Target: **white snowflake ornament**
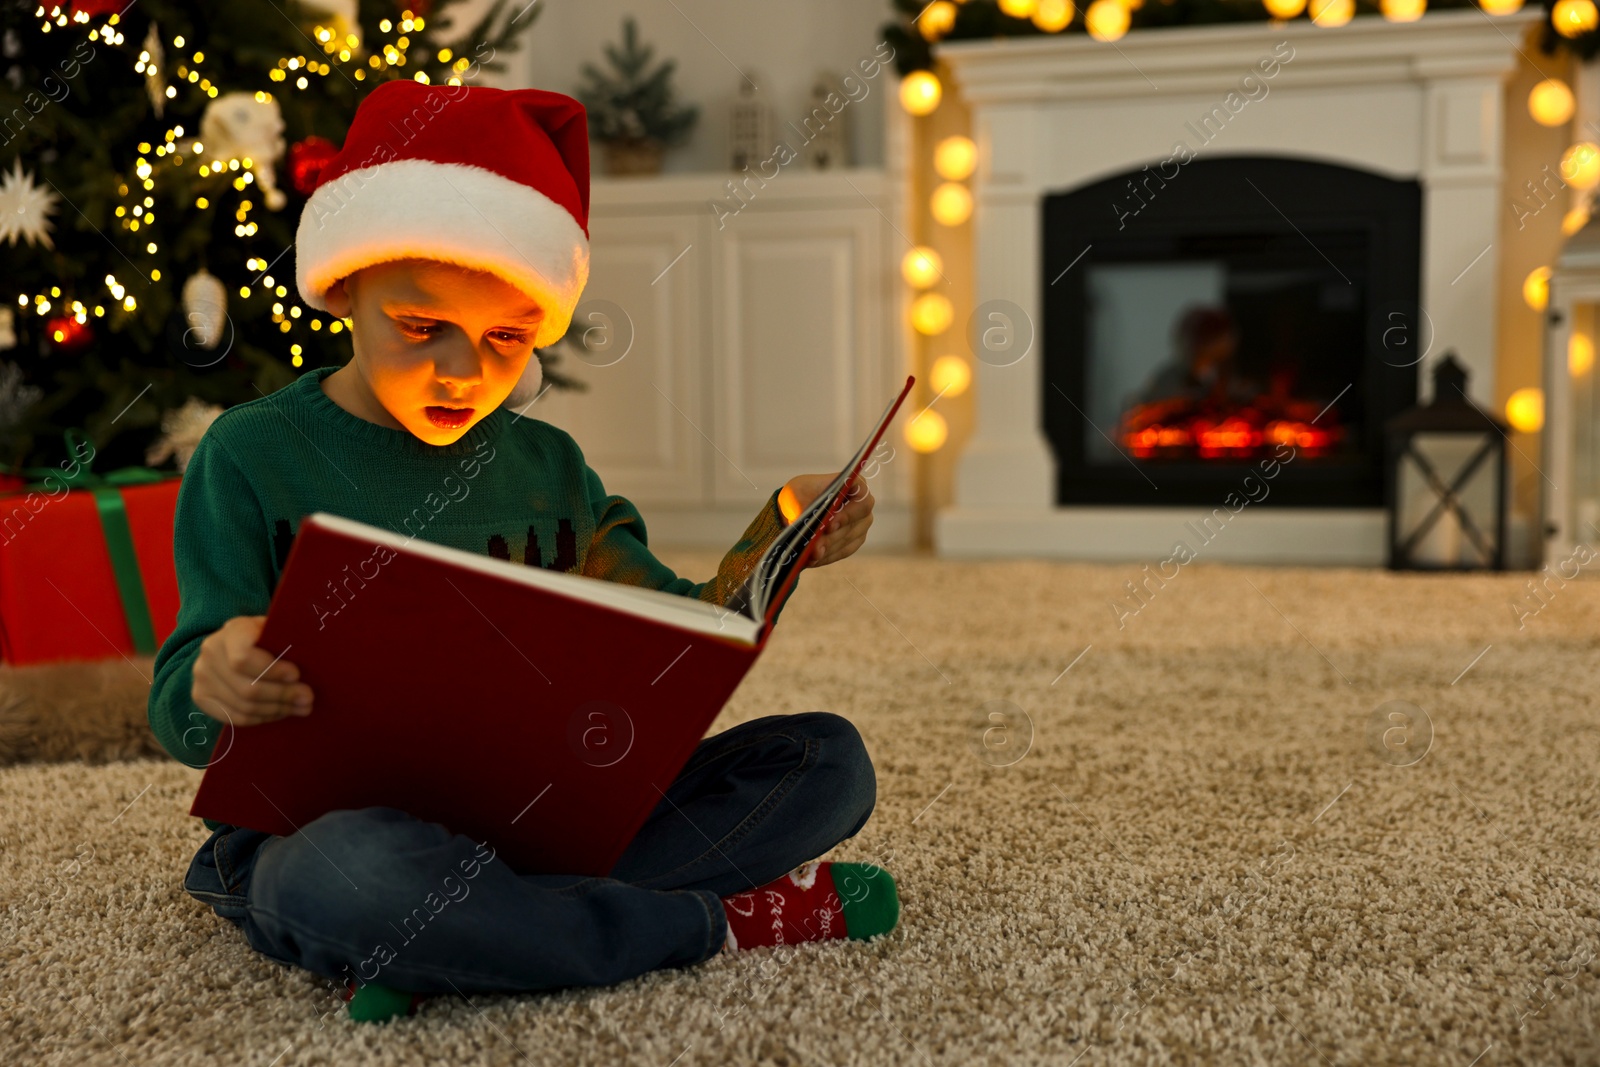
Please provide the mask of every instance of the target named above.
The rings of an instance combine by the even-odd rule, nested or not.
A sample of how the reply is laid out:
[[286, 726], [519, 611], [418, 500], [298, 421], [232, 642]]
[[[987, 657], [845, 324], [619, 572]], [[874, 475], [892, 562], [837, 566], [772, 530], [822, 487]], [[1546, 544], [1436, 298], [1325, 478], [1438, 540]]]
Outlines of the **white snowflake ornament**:
[[48, 249], [53, 249], [53, 242], [50, 236], [51, 222], [49, 215], [57, 209], [58, 198], [55, 193], [35, 186], [32, 173], [23, 173], [19, 158], [11, 171], [0, 178], [0, 240], [12, 245], [24, 238], [30, 245], [41, 244]]

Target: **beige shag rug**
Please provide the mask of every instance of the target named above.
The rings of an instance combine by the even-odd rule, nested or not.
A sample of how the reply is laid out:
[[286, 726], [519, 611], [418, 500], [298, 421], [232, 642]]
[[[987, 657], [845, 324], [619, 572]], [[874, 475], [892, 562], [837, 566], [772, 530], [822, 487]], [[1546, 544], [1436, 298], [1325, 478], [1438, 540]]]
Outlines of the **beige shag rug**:
[[[199, 774], [168, 760], [20, 764], [0, 771], [0, 1064], [637, 1064], [643, 1067], [737, 1064], [1553, 1064], [1600, 1064], [1595, 957], [1600, 950], [1597, 646], [1600, 585], [1551, 582], [1529, 600], [1526, 575], [1466, 578], [1189, 565], [1132, 613], [1112, 609], [1136, 567], [862, 557], [806, 574], [767, 651], [720, 721], [824, 708], [854, 719], [878, 766], [879, 804], [870, 824], [832, 857], [884, 861], [900, 880], [901, 926], [878, 941], [752, 951], [602, 989], [429, 1000], [416, 1016], [377, 1026], [345, 1020], [331, 982], [253, 955], [238, 931], [182, 892], [179, 879], [205, 830], [184, 813]], [[711, 574], [714, 555], [668, 553], [679, 573]]]

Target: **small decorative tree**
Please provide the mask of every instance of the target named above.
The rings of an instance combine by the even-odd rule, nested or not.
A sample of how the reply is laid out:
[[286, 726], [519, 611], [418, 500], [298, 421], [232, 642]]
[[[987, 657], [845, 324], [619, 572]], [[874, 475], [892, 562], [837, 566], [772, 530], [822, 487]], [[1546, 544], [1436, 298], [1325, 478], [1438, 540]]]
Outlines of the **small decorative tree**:
[[670, 80], [675, 68], [675, 60], [665, 60], [653, 70], [649, 69], [655, 49], [639, 44], [636, 21], [630, 16], [624, 19], [622, 44], [604, 47], [612, 69], [608, 74], [589, 62], [582, 66], [584, 81], [575, 94], [587, 110], [591, 136], [606, 146], [608, 171], [613, 174], [654, 173], [660, 171], [663, 148], [684, 141], [700, 116], [697, 105], [678, 106]]

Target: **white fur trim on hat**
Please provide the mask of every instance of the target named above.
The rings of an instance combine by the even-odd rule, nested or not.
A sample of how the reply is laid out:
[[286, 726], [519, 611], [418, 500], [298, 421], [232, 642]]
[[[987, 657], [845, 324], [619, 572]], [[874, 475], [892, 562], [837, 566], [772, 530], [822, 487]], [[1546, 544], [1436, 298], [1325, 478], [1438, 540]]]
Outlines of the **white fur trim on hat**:
[[480, 167], [411, 159], [390, 161], [337, 176], [317, 188], [303, 209], [296, 238], [296, 280], [303, 301], [313, 308], [326, 311], [325, 294], [334, 283], [367, 266], [406, 258], [433, 259], [495, 274], [532, 297], [545, 312], [534, 339], [534, 348], [548, 347], [564, 336], [589, 274], [589, 240], [571, 212], [533, 188]]

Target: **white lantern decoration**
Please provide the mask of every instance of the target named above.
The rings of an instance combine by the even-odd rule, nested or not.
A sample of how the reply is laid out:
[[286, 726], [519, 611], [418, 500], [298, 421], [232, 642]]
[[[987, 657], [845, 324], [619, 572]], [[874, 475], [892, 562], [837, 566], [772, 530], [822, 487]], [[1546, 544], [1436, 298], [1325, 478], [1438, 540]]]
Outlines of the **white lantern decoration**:
[[774, 121], [771, 108], [760, 98], [753, 74], [741, 77], [737, 97], [729, 107], [729, 162], [731, 170], [738, 171], [756, 167], [773, 154], [775, 144], [773, 134]]

